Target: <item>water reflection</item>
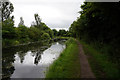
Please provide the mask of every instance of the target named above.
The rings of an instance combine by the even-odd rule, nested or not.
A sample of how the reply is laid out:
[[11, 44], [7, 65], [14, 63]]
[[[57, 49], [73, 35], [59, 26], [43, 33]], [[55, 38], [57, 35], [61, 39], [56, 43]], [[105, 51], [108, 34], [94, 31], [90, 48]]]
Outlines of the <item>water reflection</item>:
[[2, 74], [4, 78], [11, 78], [9, 77], [14, 78], [44, 78], [45, 76], [45, 72], [47, 67], [58, 57], [65, 47], [64, 42], [60, 41], [60, 42], [51, 43], [53, 44], [49, 47], [50, 46], [37, 46], [39, 45], [31, 46], [26, 46], [30, 48], [26, 48], [25, 46], [23, 50], [23, 46], [22, 48], [16, 48], [16, 49], [14, 48], [7, 51], [8, 50], [4, 50], [3, 53], [4, 54], [3, 57], [3, 74]]
[[15, 69], [12, 63], [15, 61], [14, 56], [15, 55], [11, 55], [7, 57], [2, 60], [2, 77], [8, 78], [12, 75], [10, 74], [13, 74]]
[[34, 63], [35, 64], [37, 65], [41, 58], [41, 56], [42, 52], [40, 51], [36, 53], [36, 55]]

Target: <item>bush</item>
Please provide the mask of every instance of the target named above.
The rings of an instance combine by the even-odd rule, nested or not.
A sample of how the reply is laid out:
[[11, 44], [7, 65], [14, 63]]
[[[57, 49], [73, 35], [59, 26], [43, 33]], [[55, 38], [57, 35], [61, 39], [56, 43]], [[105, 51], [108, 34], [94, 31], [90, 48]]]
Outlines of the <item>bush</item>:
[[47, 33], [43, 33], [42, 38], [42, 40], [47, 40], [51, 39], [49, 34]]

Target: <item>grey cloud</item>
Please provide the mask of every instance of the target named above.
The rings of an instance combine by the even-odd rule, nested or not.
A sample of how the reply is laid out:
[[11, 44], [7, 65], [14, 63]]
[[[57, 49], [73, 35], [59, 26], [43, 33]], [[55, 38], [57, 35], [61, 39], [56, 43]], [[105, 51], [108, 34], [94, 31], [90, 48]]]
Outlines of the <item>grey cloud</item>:
[[50, 28], [69, 28], [72, 22], [77, 19], [77, 18], [80, 14], [77, 13], [80, 11], [80, 6], [84, 0], [18, 0], [20, 1], [16, 0], [11, 0], [11, 3], [12, 1], [15, 8], [14, 13], [15, 17], [15, 21], [16, 27], [19, 21], [19, 17], [21, 17], [22, 16], [25, 21], [25, 25], [30, 26], [31, 22], [34, 21], [34, 13], [38, 13], [41, 17], [43, 22], [47, 24]]

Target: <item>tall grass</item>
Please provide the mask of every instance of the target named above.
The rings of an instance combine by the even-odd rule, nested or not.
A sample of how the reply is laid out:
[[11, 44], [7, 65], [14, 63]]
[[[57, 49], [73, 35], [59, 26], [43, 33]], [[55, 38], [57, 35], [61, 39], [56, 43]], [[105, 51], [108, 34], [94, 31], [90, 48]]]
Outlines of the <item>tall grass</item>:
[[72, 39], [69, 39], [66, 43], [66, 49], [64, 50], [56, 61], [54, 61], [54, 63], [50, 66], [48, 72], [47, 70], [46, 78], [80, 78], [80, 68], [79, 55], [78, 57], [79, 53], [78, 55], [79, 51], [78, 53], [79, 49], [78, 51], [78, 46], [75, 40], [71, 38]]
[[119, 70], [116, 64], [112, 63], [109, 59], [107, 55], [103, 53], [100, 53], [100, 52], [89, 45], [82, 41], [79, 41], [82, 43], [83, 47], [83, 48], [85, 52], [88, 57], [88, 59], [93, 71], [95, 74], [97, 78], [119, 78], [120, 74], [119, 75]]

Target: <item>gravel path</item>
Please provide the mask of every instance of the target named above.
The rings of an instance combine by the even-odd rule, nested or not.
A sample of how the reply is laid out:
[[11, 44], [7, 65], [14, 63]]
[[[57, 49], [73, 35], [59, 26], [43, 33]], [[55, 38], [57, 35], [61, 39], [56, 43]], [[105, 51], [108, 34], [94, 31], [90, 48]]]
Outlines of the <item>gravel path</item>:
[[77, 42], [79, 46], [79, 55], [80, 59], [81, 71], [81, 78], [95, 78], [95, 77], [91, 69], [86, 56], [84, 53], [82, 46], [79, 42], [78, 40]]

